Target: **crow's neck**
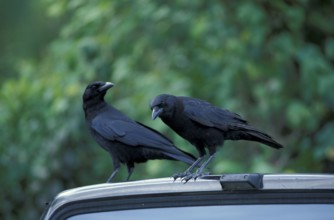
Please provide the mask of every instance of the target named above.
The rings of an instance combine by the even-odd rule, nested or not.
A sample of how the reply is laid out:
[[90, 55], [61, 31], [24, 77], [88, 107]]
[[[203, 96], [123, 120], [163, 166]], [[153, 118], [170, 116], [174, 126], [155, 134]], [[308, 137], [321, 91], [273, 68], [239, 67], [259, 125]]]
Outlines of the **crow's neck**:
[[161, 119], [169, 121], [169, 120], [173, 120], [177, 119], [182, 115], [184, 110], [184, 106], [182, 100], [179, 99], [175, 97], [174, 104], [174, 108], [171, 109], [173, 110], [168, 112], [163, 115], [162, 115]]
[[95, 117], [96, 113], [97, 114], [104, 109], [107, 105], [103, 98], [93, 98], [95, 99], [91, 99], [84, 101], [83, 107], [85, 114], [86, 118], [91, 117]]

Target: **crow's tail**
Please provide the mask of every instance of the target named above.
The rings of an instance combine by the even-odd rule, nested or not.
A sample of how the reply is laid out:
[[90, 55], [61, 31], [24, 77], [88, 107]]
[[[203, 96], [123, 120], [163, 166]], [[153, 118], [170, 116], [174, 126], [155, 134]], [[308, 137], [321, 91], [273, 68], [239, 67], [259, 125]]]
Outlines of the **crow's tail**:
[[227, 138], [233, 140], [246, 140], [259, 142], [266, 145], [271, 147], [277, 149], [283, 148], [283, 146], [279, 143], [275, 141], [272, 137], [267, 134], [263, 132], [258, 130], [251, 126], [242, 124], [240, 126], [240, 124], [236, 126], [234, 130]]
[[[137, 122], [137, 123], [153, 132], [157, 135], [160, 136], [160, 143], [158, 146], [154, 146], [153, 150], [158, 150], [159, 152], [159, 156], [155, 154], [155, 159], [165, 159], [176, 160], [184, 162], [188, 164], [193, 164], [196, 160], [196, 158], [192, 155], [176, 147], [171, 140], [159, 132], [139, 122]], [[147, 146], [146, 146], [146, 147], [150, 148]]]
[[164, 152], [164, 154], [171, 158], [171, 159], [181, 161], [191, 165], [192, 164], [195, 162], [196, 158], [192, 155], [191, 154], [181, 150], [177, 148], [175, 148], [174, 152]]

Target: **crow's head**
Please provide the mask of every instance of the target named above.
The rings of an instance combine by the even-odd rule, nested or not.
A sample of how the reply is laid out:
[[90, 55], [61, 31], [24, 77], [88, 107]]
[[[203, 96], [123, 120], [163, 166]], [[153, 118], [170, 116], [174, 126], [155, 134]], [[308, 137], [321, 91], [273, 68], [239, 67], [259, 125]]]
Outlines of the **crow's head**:
[[83, 101], [88, 101], [88, 100], [97, 98], [99, 99], [103, 99], [108, 89], [114, 86], [114, 84], [110, 82], [104, 82], [99, 81], [91, 83], [87, 86], [83, 95]]
[[152, 111], [152, 118], [153, 120], [160, 116], [161, 117], [166, 117], [170, 116], [171, 117], [175, 110], [175, 106], [177, 102], [177, 100], [175, 96], [166, 94], [161, 94], [154, 98], [150, 104], [150, 107]]

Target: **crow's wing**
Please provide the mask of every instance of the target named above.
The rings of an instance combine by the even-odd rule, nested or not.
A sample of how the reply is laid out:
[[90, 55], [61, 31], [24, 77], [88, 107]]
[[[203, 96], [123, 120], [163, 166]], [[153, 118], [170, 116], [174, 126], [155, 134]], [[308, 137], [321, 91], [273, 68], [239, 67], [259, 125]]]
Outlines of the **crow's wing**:
[[105, 117], [105, 114], [100, 114], [93, 119], [90, 126], [103, 137], [108, 140], [113, 141], [117, 141], [132, 147], [138, 147], [136, 146], [144, 147], [159, 151], [173, 158], [184, 162], [190, 164], [194, 163], [194, 157], [191, 155], [176, 148], [172, 142], [157, 131], [153, 129], [141, 124], [131, 120], [127, 118], [118, 119], [114, 119], [109, 117]]
[[129, 121], [110, 119], [103, 117], [97, 116], [92, 120], [91, 127], [106, 139], [113, 141], [121, 142], [130, 146], [144, 146], [154, 148], [163, 148], [167, 146], [173, 146], [173, 144], [167, 139], [158, 134], [158, 133], [146, 128], [143, 126], [133, 121]]
[[284, 147], [278, 143], [274, 140], [268, 135], [263, 132], [256, 129], [248, 124], [246, 120], [242, 119], [240, 115], [234, 113], [227, 110], [221, 109], [207, 102], [202, 100], [184, 97], [183, 101], [184, 105], [184, 111], [187, 116], [192, 120], [196, 122], [205, 126], [212, 127], [216, 128], [225, 132], [228, 138], [234, 140], [240, 140], [240, 139], [257, 141], [278, 149]]
[[184, 105], [184, 112], [187, 117], [196, 122], [205, 126], [218, 128], [219, 129], [225, 131], [232, 129], [236, 127], [247, 125], [247, 121], [241, 118], [241, 116], [237, 114], [224, 109], [221, 109], [213, 105], [208, 102], [202, 100], [186, 97], [181, 97]]

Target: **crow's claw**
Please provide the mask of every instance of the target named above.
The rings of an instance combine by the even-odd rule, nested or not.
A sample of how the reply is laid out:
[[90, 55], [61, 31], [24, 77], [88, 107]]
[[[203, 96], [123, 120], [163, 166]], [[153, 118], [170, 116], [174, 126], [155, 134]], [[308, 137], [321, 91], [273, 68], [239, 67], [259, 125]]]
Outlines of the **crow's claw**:
[[200, 177], [204, 176], [205, 175], [209, 175], [210, 173], [208, 172], [204, 173], [196, 172], [194, 173], [189, 173], [186, 175], [182, 177], [180, 178], [182, 178], [182, 182], [185, 183], [186, 183], [190, 180], [193, 179], [195, 181]]
[[196, 182], [197, 178], [198, 178], [204, 175], [204, 173], [201, 173], [197, 172], [193, 174], [193, 178]]
[[184, 172], [182, 173], [175, 174], [171, 177], [174, 179], [175, 182], [178, 178], [182, 179], [187, 176], [192, 174], [189, 172]]
[[202, 174], [195, 174], [193, 178], [195, 182], [197, 179], [198, 178], [201, 176], [202, 176]]
[[196, 173], [191, 173], [187, 175], [182, 178], [182, 182], [185, 183], [187, 183], [189, 180], [194, 179], [195, 182], [196, 180], [200, 175]]
[[184, 183], [186, 183], [190, 180], [193, 179], [193, 174], [190, 174], [182, 178], [181, 182], [182, 180], [182, 183], [186, 184]]

